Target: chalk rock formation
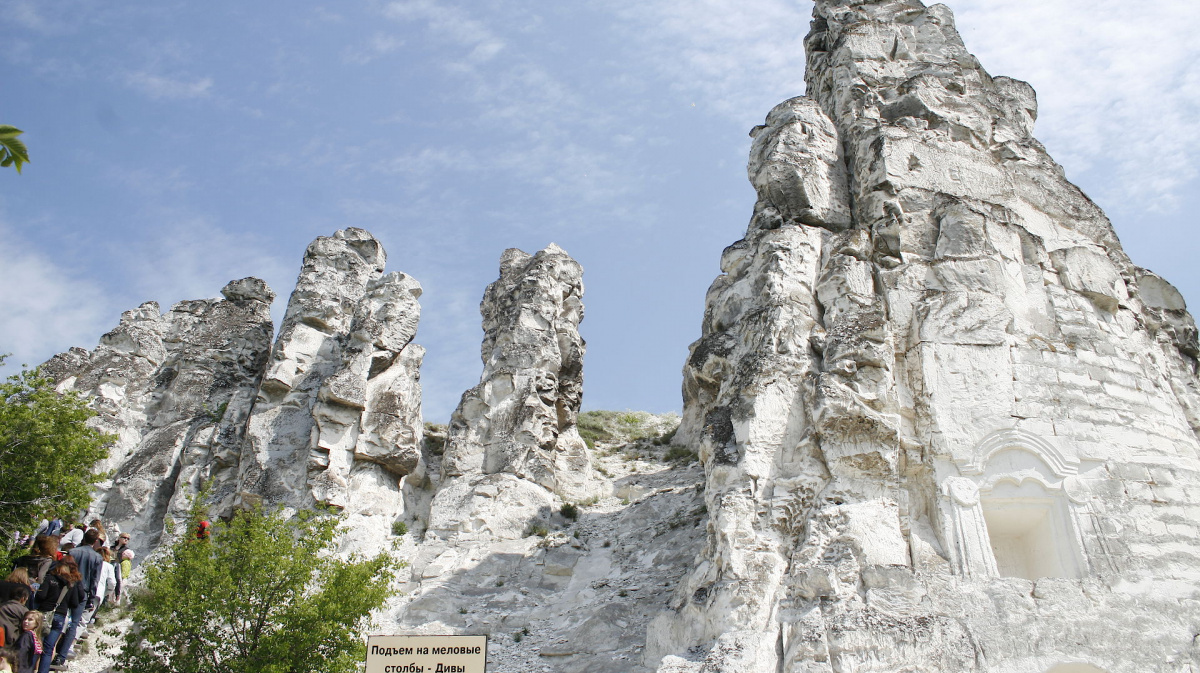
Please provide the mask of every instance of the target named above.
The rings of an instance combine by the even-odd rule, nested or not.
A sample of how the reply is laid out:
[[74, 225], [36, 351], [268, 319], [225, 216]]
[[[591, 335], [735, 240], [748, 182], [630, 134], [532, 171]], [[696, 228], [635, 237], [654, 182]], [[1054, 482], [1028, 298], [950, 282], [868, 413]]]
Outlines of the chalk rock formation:
[[268, 308], [275, 295], [260, 279], [248, 278], [229, 283], [222, 292], [225, 298], [179, 302], [163, 315], [154, 301], [122, 314], [120, 325], [102, 337], [99, 347], [90, 352], [76, 347], [44, 364], [43, 371], [57, 381], [60, 390], [72, 389], [93, 396], [97, 428], [120, 437], [99, 469], [115, 473], [111, 482], [103, 485], [93, 511], [139, 537], [141, 545], [152, 546], [163, 531], [164, 516], [183, 512], [187, 498], [205, 481], [213, 479], [217, 497], [232, 493], [237, 474], [243, 432], [270, 349], [272, 326]]
[[487, 288], [480, 306], [485, 334], [482, 346], [484, 368], [479, 385], [465, 392], [451, 419], [442, 467], [443, 478], [429, 516], [428, 530], [442, 537], [518, 538], [527, 535], [531, 525], [547, 520], [556, 498], [575, 499], [591, 496], [599, 487], [584, 440], [579, 436], [575, 421], [581, 404], [584, 344], [577, 327], [583, 316], [582, 267], [557, 245], [553, 244], [533, 256], [516, 249], [505, 250], [500, 263], [500, 277]]
[[578, 502], [575, 514], [549, 513], [528, 536], [505, 539], [490, 539], [485, 530], [448, 536], [407, 534], [400, 541], [399, 553], [410, 562], [404, 593], [393, 599], [393, 623], [385, 622], [381, 630], [415, 634], [488, 634], [488, 670], [497, 672], [544, 671], [618, 673], [645, 670], [641, 664], [647, 623], [661, 608], [667, 587], [673, 587], [700, 549], [707, 519], [703, 501], [703, 475], [697, 463], [664, 461], [671, 449], [663, 444], [678, 424], [678, 416], [612, 412], [614, 426], [596, 441], [593, 466], [613, 480], [613, 494]]
[[275, 295], [261, 280], [249, 278], [229, 283], [222, 292], [225, 299], [180, 302], [164, 315], [153, 301], [123, 315], [120, 327], [105, 335], [94, 352], [76, 348], [52, 358], [43, 368], [60, 386], [93, 395], [97, 427], [120, 437], [101, 469], [114, 471], [113, 481], [100, 487], [94, 513], [139, 536], [142, 551], [153, 547], [162, 533], [165, 517], [183, 515], [188, 499], [211, 479], [213, 516], [228, 516], [236, 506], [263, 501], [300, 509], [322, 502], [351, 510], [355, 534], [377, 545], [404, 507], [399, 479], [420, 469], [421, 440], [419, 369], [424, 350], [412, 342], [419, 318], [420, 284], [403, 273], [382, 274], [386, 253], [368, 232], [352, 228], [316, 240], [309, 248], [274, 349], [269, 308]]
[[[755, 131], [748, 173], [759, 197], [745, 238], [724, 251], [721, 275], [709, 290], [702, 332], [685, 366], [685, 413], [677, 438], [697, 447], [705, 465], [710, 520], [705, 548], [648, 634], [646, 664], [661, 671], [1168, 671], [1200, 664], [1195, 643], [1200, 549], [1194, 530], [1199, 482], [1196, 330], [1179, 293], [1161, 278], [1130, 264], [1103, 213], [1074, 186], [1031, 135], [1037, 104], [1026, 83], [987, 74], [957, 35], [949, 9], [912, 0], [818, 0], [806, 45], [808, 97], [785, 101]], [[1138, 638], [1121, 637], [1134, 623]]]
[[317, 502], [347, 508], [354, 492], [354, 509], [393, 515], [402, 509], [398, 479], [417, 468], [421, 436], [419, 367], [425, 351], [413, 342], [419, 318], [420, 283], [399, 271], [383, 275], [386, 254], [379, 242], [365, 230], [352, 228], [314, 240], [307, 251], [248, 424], [239, 477], [241, 501], [267, 501], [303, 509]]

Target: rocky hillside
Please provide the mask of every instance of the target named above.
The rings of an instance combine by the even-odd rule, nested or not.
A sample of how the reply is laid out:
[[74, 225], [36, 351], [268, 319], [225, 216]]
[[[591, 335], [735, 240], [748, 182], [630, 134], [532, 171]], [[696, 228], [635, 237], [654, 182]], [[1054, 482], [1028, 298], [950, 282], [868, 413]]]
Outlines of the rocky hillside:
[[349, 513], [347, 551], [380, 549], [402, 531], [400, 551], [411, 563], [401, 594], [378, 619], [380, 633], [488, 633], [491, 671], [777, 673], [892, 671], [1090, 672], [1177, 671], [1199, 669], [1200, 384], [1196, 327], [1174, 287], [1128, 259], [1103, 212], [1075, 187], [1032, 134], [1038, 105], [1028, 84], [988, 73], [963, 45], [948, 7], [911, 0], [817, 0], [806, 45], [808, 94], [779, 103], [752, 132], [748, 174], [758, 196], [744, 237], [726, 248], [683, 370], [683, 417], [582, 410], [584, 388], [583, 269], [555, 244], [535, 254], [508, 249], [482, 299], [482, 372], [444, 427], [420, 419], [419, 283], [400, 272], [384, 273], [384, 248], [367, 231], [347, 228], [310, 245], [278, 336], [271, 343], [270, 290], [254, 278], [229, 283], [221, 300], [182, 302], [163, 314], [151, 303], [129, 312], [94, 351], [71, 350], [46, 365], [62, 386], [93, 395], [103, 429], [120, 435], [94, 513], [153, 540], [201, 481], [215, 479], [214, 516], [258, 500], [298, 509], [328, 503]]

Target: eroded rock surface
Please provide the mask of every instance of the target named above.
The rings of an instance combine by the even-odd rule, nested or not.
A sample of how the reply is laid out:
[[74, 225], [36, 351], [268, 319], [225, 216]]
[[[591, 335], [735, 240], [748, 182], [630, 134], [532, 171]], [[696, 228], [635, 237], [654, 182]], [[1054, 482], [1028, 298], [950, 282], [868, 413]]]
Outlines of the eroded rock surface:
[[505, 539], [488, 536], [485, 530], [451, 536], [408, 534], [401, 539], [399, 553], [411, 563], [403, 593], [395, 597], [382, 630], [404, 633], [456, 633], [489, 635], [488, 670], [620, 673], [641, 670], [647, 624], [662, 607], [665, 597], [699, 551], [707, 519], [703, 496], [703, 473], [683, 447], [669, 445], [679, 418], [673, 414], [654, 416], [641, 412], [596, 412], [612, 419], [603, 439], [596, 439], [592, 465], [612, 482], [612, 494], [573, 503], [575, 510], [552, 509], [524, 536]]
[[391, 632], [489, 634], [489, 670], [610, 673], [1123, 672], [1200, 670], [1200, 543], [1200, 388], [1197, 329], [1179, 292], [1162, 278], [1129, 262], [1103, 213], [1071, 184], [1033, 136], [1035, 93], [1023, 82], [989, 75], [963, 46], [948, 8], [909, 0], [817, 0], [806, 47], [808, 96], [781, 102], [753, 132], [748, 174], [758, 196], [745, 237], [726, 249], [685, 367], [683, 423], [629, 412], [603, 415], [638, 432], [616, 441], [602, 424], [581, 428], [583, 284], [581, 267], [554, 244], [535, 255], [509, 249], [483, 299], [483, 375], [465, 395], [447, 428], [421, 429], [417, 331], [420, 285], [402, 273], [384, 274], [384, 250], [365, 230], [348, 229], [312, 243], [273, 350], [266, 285], [252, 278], [227, 285], [224, 299], [180, 303], [164, 315], [151, 303], [129, 312], [94, 352], [74, 349], [46, 363], [59, 385], [94, 394], [101, 428], [119, 435], [96, 511], [151, 539], [199, 482], [214, 479], [218, 511], [261, 500], [298, 509], [325, 502], [350, 510], [350, 550], [373, 552], [394, 542], [410, 564], [403, 589], [378, 621]]
[[96, 350], [73, 349], [50, 360], [43, 368], [63, 386], [93, 395], [98, 427], [120, 437], [102, 469], [114, 471], [113, 483], [102, 485], [94, 511], [104, 519], [138, 535], [144, 551], [155, 546], [167, 515], [182, 515], [189, 498], [211, 480], [213, 516], [228, 516], [234, 508], [258, 501], [299, 509], [321, 503], [350, 510], [355, 537], [378, 545], [404, 508], [400, 479], [420, 469], [422, 435], [419, 370], [424, 350], [412, 342], [420, 315], [420, 283], [400, 272], [384, 274], [385, 252], [367, 231], [352, 228], [316, 240], [309, 247], [274, 348], [269, 308], [275, 294], [258, 278], [231, 281], [223, 290], [224, 300], [181, 301], [163, 315], [153, 301], [123, 315], [120, 326], [104, 336]]
[[392, 519], [404, 510], [399, 479], [417, 469], [420, 457], [421, 431], [419, 369], [425, 351], [413, 342], [420, 314], [420, 283], [401, 272], [383, 273], [386, 257], [382, 245], [365, 230], [351, 228], [314, 240], [307, 251], [247, 427], [239, 480], [240, 502], [264, 501], [300, 509], [324, 503], [370, 517], [362, 522], [378, 538], [386, 537]]
[[487, 288], [480, 306], [485, 334], [482, 346], [484, 369], [479, 384], [466, 392], [451, 419], [439, 481], [429, 516], [428, 530], [439, 537], [479, 537], [483, 539], [509, 539], [527, 536], [531, 527], [548, 520], [558, 501], [584, 498], [599, 493], [603, 486], [593, 471], [589, 452], [575, 425], [582, 397], [584, 343], [577, 330], [583, 315], [582, 267], [563, 250], [553, 244], [533, 256], [512, 248], [501, 256], [500, 277]]
[[113, 479], [100, 487], [94, 513], [136, 535], [147, 546], [152, 546], [163, 532], [164, 516], [184, 513], [188, 499], [202, 483], [212, 479], [217, 499], [228, 499], [236, 482], [245, 425], [269, 354], [272, 330], [269, 308], [275, 294], [260, 279], [248, 278], [229, 283], [222, 292], [225, 298], [179, 302], [163, 315], [154, 301], [122, 314], [120, 325], [102, 337], [99, 346], [91, 352], [77, 348], [48, 360], [42, 370], [56, 380], [60, 389], [71, 389], [94, 396], [93, 407], [100, 413], [93, 423], [119, 438], [101, 469], [113, 472]]
[[[705, 548], [649, 631], [646, 664], [661, 671], [1048, 671], [1067, 663], [1091, 671], [1185, 670], [1194, 664], [1200, 548], [1193, 533], [1198, 480], [1196, 331], [1180, 295], [1164, 279], [1130, 264], [1103, 213], [1074, 186], [1031, 135], [1037, 104], [1028, 84], [987, 74], [957, 35], [949, 8], [908, 0], [876, 2], [818, 0], [806, 45], [808, 96], [784, 102], [755, 130], [748, 174], [759, 196], [746, 236], [722, 254], [722, 272], [708, 293], [702, 335], [685, 366], [685, 411], [678, 437], [698, 449], [706, 468], [705, 500], [711, 516]], [[1127, 641], [1122, 624], [1137, 624], [1138, 643]]]

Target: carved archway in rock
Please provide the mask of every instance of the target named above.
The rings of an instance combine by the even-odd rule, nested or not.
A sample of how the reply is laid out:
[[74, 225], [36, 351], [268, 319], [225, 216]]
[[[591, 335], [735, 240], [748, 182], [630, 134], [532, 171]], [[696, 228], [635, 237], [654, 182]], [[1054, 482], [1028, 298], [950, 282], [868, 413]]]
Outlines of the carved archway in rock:
[[1043, 439], [1019, 431], [1005, 430], [987, 435], [957, 467], [960, 474], [943, 479], [942, 486], [947, 539], [953, 561], [963, 575], [1017, 577], [1033, 580], [1045, 577], [1079, 578], [1087, 574], [1087, 560], [1084, 556], [1079, 521], [1087, 512], [1087, 502], [1072, 497], [1079, 462]]

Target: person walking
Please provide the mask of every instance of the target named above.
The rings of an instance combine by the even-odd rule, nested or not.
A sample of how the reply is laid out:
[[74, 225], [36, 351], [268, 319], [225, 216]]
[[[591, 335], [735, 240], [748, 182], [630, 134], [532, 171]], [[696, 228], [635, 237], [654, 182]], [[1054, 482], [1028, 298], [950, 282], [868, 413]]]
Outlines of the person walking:
[[116, 582], [115, 577], [116, 571], [112, 562], [112, 551], [106, 547], [102, 547], [99, 551], [104, 561], [101, 567], [97, 590], [96, 594], [93, 599], [94, 607], [89, 615], [85, 615], [85, 626], [90, 626], [95, 620], [95, 616], [108, 597], [115, 593]]
[[39, 609], [36, 599], [37, 593], [47, 574], [52, 568], [56, 561], [55, 557], [58, 544], [56, 537], [45, 535], [36, 537], [31, 554], [18, 558], [14, 565], [14, 570], [23, 568], [29, 576], [30, 586], [34, 593], [34, 599], [30, 605], [30, 609]]
[[128, 576], [123, 570], [123, 553], [128, 550], [131, 537], [129, 533], [121, 533], [111, 547], [113, 554], [113, 562], [115, 573], [116, 586], [114, 594], [118, 603], [122, 592], [122, 584]]
[[[132, 561], [136, 554], [131, 549], [127, 549], [122, 553], [119, 566], [120, 570], [119, 575], [125, 578], [130, 577], [132, 570]], [[116, 599], [119, 605], [124, 595], [122, 587], [118, 586]]]
[[73, 557], [67, 556], [47, 575], [47, 580], [42, 586], [39, 596], [39, 604], [47, 611], [53, 611], [51, 627], [44, 641], [42, 654], [37, 673], [46, 673], [51, 670], [65, 670], [65, 657], [58, 653], [70, 614], [78, 607], [83, 605], [85, 599], [78, 565]]
[[86, 628], [85, 613], [94, 609], [94, 600], [104, 558], [96, 551], [100, 544], [100, 531], [93, 528], [84, 533], [81, 545], [71, 550], [68, 555], [75, 560], [80, 571], [83, 601], [71, 610], [70, 621], [59, 647], [63, 657], [69, 658], [74, 644], [78, 637], [86, 637]]
[[62, 537], [60, 541], [61, 546], [66, 547], [67, 545], [71, 545], [70, 550], [81, 544], [84, 533], [86, 529], [86, 526], [82, 524], [78, 524], [65, 534]]

